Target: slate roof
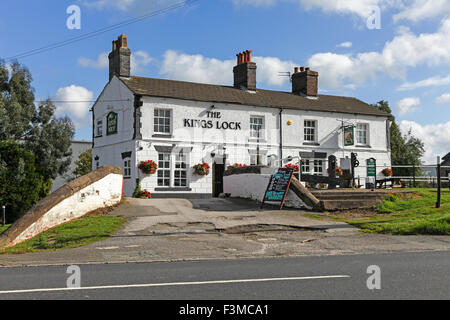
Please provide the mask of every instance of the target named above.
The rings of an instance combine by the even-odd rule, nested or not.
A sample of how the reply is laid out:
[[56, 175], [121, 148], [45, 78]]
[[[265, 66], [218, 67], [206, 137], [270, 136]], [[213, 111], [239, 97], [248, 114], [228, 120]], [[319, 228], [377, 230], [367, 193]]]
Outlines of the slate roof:
[[355, 98], [326, 95], [319, 95], [317, 99], [311, 99], [288, 92], [257, 89], [256, 93], [243, 90], [228, 86], [214, 85], [188, 82], [171, 80], [139, 77], [131, 77], [129, 78], [120, 78], [123, 82], [133, 93], [137, 95], [170, 98], [218, 103], [225, 103], [278, 108], [295, 109], [309, 111], [318, 111], [380, 116], [387, 117], [386, 113]]

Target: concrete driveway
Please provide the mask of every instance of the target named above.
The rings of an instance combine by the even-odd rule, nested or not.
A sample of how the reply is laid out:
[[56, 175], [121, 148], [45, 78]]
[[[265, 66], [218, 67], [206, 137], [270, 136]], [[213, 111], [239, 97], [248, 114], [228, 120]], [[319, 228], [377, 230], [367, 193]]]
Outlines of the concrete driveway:
[[413, 251], [444, 251], [450, 249], [450, 236], [397, 236], [362, 234], [356, 229], [344, 223], [332, 220], [325, 216], [313, 218], [309, 217], [307, 212], [289, 209], [281, 211], [274, 207], [267, 207], [263, 210], [259, 210], [259, 204], [249, 200], [225, 198], [225, 199], [190, 200], [182, 199], [154, 199], [150, 200], [128, 199], [110, 214], [127, 217], [127, 222], [117, 234], [104, 241], [76, 249], [19, 255], [0, 256], [0, 266], [19, 266], [64, 264], [143, 262], [267, 257], [312, 256]]

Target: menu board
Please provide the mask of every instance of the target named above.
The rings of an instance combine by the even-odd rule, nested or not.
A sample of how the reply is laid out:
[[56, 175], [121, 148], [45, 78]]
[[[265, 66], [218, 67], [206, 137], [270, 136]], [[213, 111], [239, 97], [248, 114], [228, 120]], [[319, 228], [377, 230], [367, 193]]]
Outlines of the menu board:
[[282, 209], [289, 187], [291, 183], [294, 170], [293, 168], [279, 168], [272, 176], [267, 187], [261, 207], [263, 206], [265, 201], [270, 201], [281, 202], [281, 206], [280, 209]]

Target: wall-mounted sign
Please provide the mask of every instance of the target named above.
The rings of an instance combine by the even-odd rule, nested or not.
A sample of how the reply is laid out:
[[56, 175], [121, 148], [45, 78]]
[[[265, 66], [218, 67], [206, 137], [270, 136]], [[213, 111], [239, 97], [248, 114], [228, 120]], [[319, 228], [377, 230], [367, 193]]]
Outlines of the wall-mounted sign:
[[118, 114], [113, 112], [110, 112], [107, 117], [107, 135], [117, 134], [118, 130]]
[[[214, 128], [220, 130], [242, 130], [241, 126], [241, 122], [228, 122], [217, 120], [210, 120], [188, 119], [184, 119], [184, 127], [193, 128], [197, 128], [212, 129]], [[206, 112], [207, 118], [212, 119], [221, 119], [221, 112], [215, 112], [210, 111]]]
[[344, 146], [353, 146], [354, 144], [354, 127], [352, 126], [347, 126], [349, 127], [344, 127]]
[[372, 158], [368, 159], [367, 160], [367, 176], [370, 177], [375, 177], [376, 175], [376, 159]]

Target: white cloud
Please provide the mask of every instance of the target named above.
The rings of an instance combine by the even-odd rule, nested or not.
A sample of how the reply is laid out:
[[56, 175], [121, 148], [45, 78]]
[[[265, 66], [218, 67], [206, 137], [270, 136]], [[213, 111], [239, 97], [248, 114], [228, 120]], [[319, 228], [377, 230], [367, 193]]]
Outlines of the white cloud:
[[425, 148], [425, 153], [423, 160], [428, 164], [436, 164], [436, 156], [444, 156], [449, 152], [448, 147], [450, 144], [450, 122], [438, 124], [425, 125], [421, 125], [413, 121], [408, 121], [404, 120], [399, 123], [400, 128], [403, 134], [407, 134], [411, 130], [412, 135], [418, 138], [424, 142]]
[[94, 96], [93, 92], [81, 86], [71, 85], [72, 86], [65, 87], [58, 89], [57, 93], [52, 97], [52, 100], [55, 101], [56, 109], [56, 115], [68, 115], [75, 118], [79, 120], [83, 120], [88, 119], [90, 107], [92, 103]]
[[403, 91], [414, 90], [420, 88], [435, 86], [439, 86], [448, 85], [450, 84], [450, 76], [445, 77], [435, 76], [436, 77], [431, 77], [417, 82], [411, 83], [412, 82], [407, 82], [401, 85], [397, 90], [399, 91]]
[[448, 92], [447, 94], [443, 94], [436, 99], [436, 102], [439, 104], [443, 104], [450, 105], [450, 95]]
[[337, 47], [348, 48], [352, 47], [353, 43], [352, 45], [352, 42], [345, 42], [338, 44]]
[[403, 116], [418, 110], [417, 106], [419, 106], [421, 102], [419, 98], [413, 97], [409, 97], [411, 98], [405, 98], [398, 102], [397, 107], [398, 112], [400, 116]]
[[[170, 78], [174, 79], [194, 82], [229, 85], [233, 84], [233, 68], [236, 64], [236, 60], [221, 60], [213, 58], [208, 58], [199, 54], [195, 55], [190, 55], [171, 50], [167, 50], [165, 54], [160, 71], [161, 74]], [[271, 57], [259, 57], [257, 56], [252, 59], [257, 63], [257, 82], [275, 86], [281, 86], [290, 80], [286, 77], [280, 77], [278, 73], [293, 70], [295, 64], [290, 61], [283, 61], [277, 58]]]
[[415, 22], [426, 19], [433, 18], [446, 14], [450, 13], [450, 2], [447, 0], [415, 0], [410, 6], [406, 6], [400, 13], [396, 14], [393, 18], [395, 22], [402, 20], [407, 20]]
[[383, 73], [395, 78], [405, 78], [408, 68], [415, 67], [422, 65], [433, 67], [450, 62], [450, 18], [443, 21], [441, 26], [436, 33], [425, 33], [418, 35], [413, 34], [408, 28], [400, 28], [396, 37], [391, 41], [386, 43], [381, 52], [367, 52], [354, 55], [347, 55], [331, 53], [319, 53], [312, 56], [308, 62], [311, 67], [321, 71], [321, 83], [330, 88], [334, 89], [343, 87], [347, 84], [362, 84], [368, 79], [374, 79], [378, 74]]
[[[155, 60], [145, 51], [137, 51], [132, 53], [131, 58], [131, 69], [132, 75], [143, 71], [143, 67], [147, 66], [149, 64]], [[90, 58], [80, 57], [78, 60], [78, 64], [85, 68], [101, 69], [105, 69], [109, 68], [109, 60], [107, 51], [102, 53], [100, 53], [96, 60], [88, 59]]]
[[109, 53], [105, 52], [100, 54], [96, 60], [89, 59], [84, 57], [80, 57], [78, 60], [78, 64], [86, 68], [101, 69], [105, 69], [109, 67], [109, 63], [108, 54]]
[[380, 6], [390, 2], [385, 0], [300, 0], [300, 4], [307, 9], [319, 8], [325, 12], [348, 13], [355, 14], [363, 18], [365, 18], [371, 15], [373, 6]]

